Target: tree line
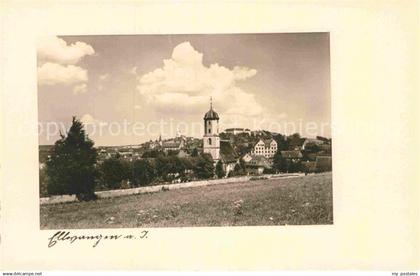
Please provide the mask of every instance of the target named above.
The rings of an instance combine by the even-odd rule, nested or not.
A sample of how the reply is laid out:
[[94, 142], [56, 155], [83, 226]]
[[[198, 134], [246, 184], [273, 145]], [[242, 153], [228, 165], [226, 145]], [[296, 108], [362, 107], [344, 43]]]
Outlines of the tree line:
[[[226, 176], [223, 164], [219, 161], [214, 165], [211, 155], [207, 154], [199, 154], [195, 148], [190, 157], [179, 157], [175, 154], [164, 154], [158, 151], [152, 151], [144, 153], [142, 159], [131, 161], [116, 156], [98, 163], [98, 156], [93, 142], [87, 135], [80, 121], [73, 117], [72, 124], [67, 134], [62, 136], [52, 147], [45, 169], [40, 170], [40, 192], [42, 196], [52, 195], [75, 194], [79, 200], [91, 200], [96, 198], [95, 191], [102, 190], [137, 187], [149, 185], [156, 183], [167, 183], [175, 180], [182, 182], [199, 179], [221, 178]], [[280, 150], [289, 147], [298, 142], [301, 137], [297, 134], [288, 138], [282, 135], [278, 135], [274, 137], [280, 147], [273, 159], [272, 168], [266, 168], [264, 173], [292, 172], [305, 171], [301, 161], [286, 159], [281, 156]], [[228, 176], [243, 175], [248, 174], [244, 160], [240, 159]], [[302, 152], [304, 156], [303, 160], [307, 160], [305, 155], [319, 151], [318, 146], [314, 145]]]
[[132, 161], [127, 161], [120, 158], [113, 158], [107, 159], [97, 166], [97, 181], [98, 189], [113, 189], [135, 187], [150, 185], [152, 182], [157, 183], [170, 182], [176, 179], [181, 182], [185, 182], [195, 179], [207, 179], [214, 176], [214, 168], [213, 161], [209, 155], [205, 154], [196, 157], [184, 158], [180, 158], [176, 156], [160, 156], [156, 158], [141, 159]]
[[41, 194], [50, 195], [75, 194], [79, 200], [91, 200], [96, 198], [94, 190], [101, 190], [145, 186], [152, 183], [169, 182], [176, 179], [182, 182], [197, 179], [209, 179], [215, 176], [224, 177], [223, 165], [219, 162], [214, 166], [211, 154], [195, 154], [191, 157], [181, 158], [174, 155], [158, 155], [132, 161], [127, 161], [117, 156], [106, 160], [100, 163], [97, 162], [97, 153], [92, 140], [86, 135], [82, 122], [73, 117], [72, 124], [67, 134], [62, 136], [54, 145], [49, 158], [46, 162], [45, 170], [40, 171]]

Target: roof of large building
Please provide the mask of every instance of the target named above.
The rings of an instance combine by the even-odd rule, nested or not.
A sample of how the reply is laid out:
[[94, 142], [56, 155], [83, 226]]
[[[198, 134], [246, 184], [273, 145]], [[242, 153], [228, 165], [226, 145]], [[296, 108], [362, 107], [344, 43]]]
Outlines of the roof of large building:
[[275, 141], [273, 138], [268, 138], [270, 139], [261, 139], [257, 141], [254, 145], [254, 147], [261, 141], [263, 142], [265, 147], [270, 147], [272, 142]]
[[272, 138], [268, 139], [265, 139], [263, 140], [266, 147], [270, 147], [272, 142], [274, 141], [277, 145], [277, 142]]
[[257, 155], [253, 155], [251, 160], [248, 163], [247, 161], [247, 166], [254, 167], [260, 167], [269, 168], [271, 167], [269, 161], [263, 156]]

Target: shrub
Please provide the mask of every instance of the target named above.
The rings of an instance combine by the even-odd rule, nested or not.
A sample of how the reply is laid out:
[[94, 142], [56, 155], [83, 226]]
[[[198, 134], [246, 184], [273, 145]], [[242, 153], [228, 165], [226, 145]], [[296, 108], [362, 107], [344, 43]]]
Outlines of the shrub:
[[224, 171], [222, 162], [219, 160], [216, 165], [215, 171], [218, 178], [221, 178], [225, 176], [225, 171]]
[[203, 154], [201, 155], [195, 159], [195, 164], [194, 162], [193, 167], [194, 175], [199, 179], [206, 179], [210, 178], [214, 176], [214, 169], [213, 160], [210, 154]]
[[110, 189], [116, 189], [121, 188], [122, 181], [129, 178], [130, 171], [130, 167], [128, 163], [117, 158], [106, 159], [99, 167], [100, 178], [100, 182], [102, 186]]
[[276, 172], [276, 170], [272, 168], [265, 168], [264, 171], [265, 174], [275, 174]]
[[128, 189], [133, 187], [130, 185], [130, 181], [128, 180], [123, 180], [122, 182], [121, 180], [120, 188], [123, 189]]
[[144, 186], [150, 184], [155, 178], [155, 170], [152, 164], [152, 163], [147, 160], [136, 160], [132, 165], [132, 172], [131, 179], [133, 186]]
[[193, 157], [197, 157], [198, 156], [198, 152], [197, 148], [193, 148], [191, 155]]

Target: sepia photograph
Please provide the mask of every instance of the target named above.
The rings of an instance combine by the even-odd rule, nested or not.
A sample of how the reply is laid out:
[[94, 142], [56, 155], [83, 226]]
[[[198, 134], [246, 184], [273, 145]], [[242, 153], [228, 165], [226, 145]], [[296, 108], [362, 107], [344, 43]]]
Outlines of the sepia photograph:
[[97, 273], [176, 272], [251, 272], [306, 273], [382, 271], [391, 275], [416, 275], [419, 265], [419, 199], [418, 110], [418, 26], [419, 4], [414, 1], [326, 1], [322, 0], [276, 1], [7, 1], [1, 3], [0, 84], [0, 270], [9, 275], [40, 275], [56, 271]]
[[133, 228], [142, 227], [248, 226], [320, 225], [333, 224], [333, 206], [330, 71], [330, 37], [328, 32], [297, 33], [201, 34], [48, 36], [38, 39], [37, 54], [40, 224], [41, 229]]

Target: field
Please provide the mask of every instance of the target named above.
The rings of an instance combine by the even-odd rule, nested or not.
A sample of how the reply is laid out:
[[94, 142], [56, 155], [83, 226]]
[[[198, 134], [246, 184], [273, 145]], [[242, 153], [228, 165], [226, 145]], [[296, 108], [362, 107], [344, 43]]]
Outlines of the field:
[[233, 226], [256, 225], [296, 225], [333, 224], [332, 179], [331, 173], [312, 175], [286, 179], [258, 180], [248, 182], [189, 188], [98, 200], [94, 201], [48, 205], [40, 206], [40, 219], [41, 229], [78, 229], [93, 228], [156, 227], [201, 226]]

